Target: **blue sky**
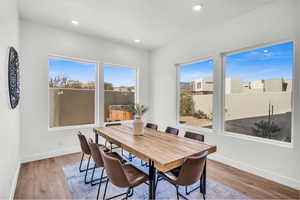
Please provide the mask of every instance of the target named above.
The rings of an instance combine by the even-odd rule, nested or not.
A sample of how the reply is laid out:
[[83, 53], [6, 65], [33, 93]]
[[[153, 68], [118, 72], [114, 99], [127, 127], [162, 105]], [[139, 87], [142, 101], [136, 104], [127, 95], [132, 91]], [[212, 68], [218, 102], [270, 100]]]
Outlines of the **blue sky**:
[[200, 78], [208, 77], [212, 77], [213, 75], [213, 60], [210, 59], [210, 60], [203, 61], [195, 63], [190, 64], [180, 67], [180, 78], [181, 82], [190, 82]]
[[[249, 82], [254, 80], [258, 80], [274, 78], [292, 79], [293, 53], [293, 42], [287, 42], [289, 43], [280, 44], [248, 51], [241, 53], [226, 56], [226, 77], [237, 77], [244, 78], [244, 81]], [[211, 61], [204, 61], [195, 63], [184, 66], [180, 68], [181, 74], [181, 81], [188, 82], [204, 77], [212, 76], [213, 70], [213, 65]]]
[[[51, 58], [49, 61], [49, 78], [54, 78], [58, 76], [65, 76], [73, 80], [77, 80], [83, 82], [96, 81], [96, 69], [97, 65], [88, 63], [78, 62], [68, 60], [64, 60], [55, 58]], [[134, 86], [136, 77], [135, 70], [126, 68], [104, 66], [104, 81], [106, 82], [113, 83], [113, 86]]]
[[104, 66], [104, 82], [110, 83], [114, 83], [113, 84], [114, 87], [123, 86], [135, 86], [136, 71], [133, 69], [124, 68], [118, 67]]
[[58, 76], [61, 76], [59, 77], [65, 76], [73, 80], [78, 80], [82, 82], [96, 81], [96, 64], [85, 63], [81, 62], [76, 62], [68, 60], [64, 60], [55, 58], [51, 58], [50, 60], [49, 58], [49, 78], [54, 78]]

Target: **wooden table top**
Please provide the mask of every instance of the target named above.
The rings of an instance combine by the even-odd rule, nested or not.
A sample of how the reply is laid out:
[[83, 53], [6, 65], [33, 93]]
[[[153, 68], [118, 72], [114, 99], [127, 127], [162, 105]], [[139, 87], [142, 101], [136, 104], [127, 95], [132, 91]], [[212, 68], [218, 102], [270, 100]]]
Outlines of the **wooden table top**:
[[121, 125], [123, 126], [116, 126], [96, 128], [94, 129], [95, 133], [96, 133], [107, 139], [117, 145], [121, 147], [125, 150], [135, 155], [147, 163], [150, 160], [154, 161], [154, 167], [161, 171], [165, 172], [177, 167], [181, 166], [186, 158], [193, 155], [208, 151], [208, 153], [212, 153], [216, 152], [216, 145], [210, 145], [191, 139], [187, 138], [164, 133], [164, 132], [154, 130], [146, 128], [144, 130], [144, 135], [138, 136], [134, 136], [132, 127]]

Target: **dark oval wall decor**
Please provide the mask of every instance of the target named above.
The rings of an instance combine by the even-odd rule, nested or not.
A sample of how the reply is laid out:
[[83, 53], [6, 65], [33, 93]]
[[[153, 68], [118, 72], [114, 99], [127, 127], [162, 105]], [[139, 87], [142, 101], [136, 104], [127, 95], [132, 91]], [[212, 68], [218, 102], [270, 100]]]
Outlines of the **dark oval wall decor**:
[[19, 102], [20, 94], [20, 86], [19, 67], [19, 57], [17, 51], [12, 47], [11, 46], [9, 50], [8, 69], [8, 80], [9, 94], [11, 107], [12, 109], [16, 108]]

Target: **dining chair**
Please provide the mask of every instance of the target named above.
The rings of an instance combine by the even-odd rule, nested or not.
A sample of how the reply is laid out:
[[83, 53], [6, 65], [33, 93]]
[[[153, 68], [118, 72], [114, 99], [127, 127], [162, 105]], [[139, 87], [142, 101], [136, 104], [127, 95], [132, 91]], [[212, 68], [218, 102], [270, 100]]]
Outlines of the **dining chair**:
[[[200, 141], [200, 142], [204, 142], [205, 137], [204, 136], [204, 135], [188, 131], [186, 132], [185, 133], [184, 137]], [[204, 177], [201, 177], [200, 181], [198, 182], [200, 182], [198, 187], [193, 188], [192, 190], [188, 191], [188, 186], [185, 187], [185, 191], [186, 195], [188, 195], [192, 192], [200, 188], [201, 186], [201, 179]], [[180, 171], [181, 167], [177, 167], [179, 168], [176, 168], [170, 171], [174, 171], [172, 172], [176, 173], [179, 171]]]
[[[91, 183], [92, 186], [99, 184], [97, 194], [97, 199], [99, 198], [99, 194], [101, 186], [101, 184], [105, 182], [107, 178], [103, 176], [105, 168], [104, 167], [104, 163], [99, 149], [100, 149], [108, 154], [113, 157], [119, 160], [123, 163], [124, 161], [118, 153], [109, 151], [105, 146], [100, 146], [99, 148], [99, 145], [93, 142], [94, 141], [90, 138], [88, 142], [90, 149], [92, 157], [95, 163], [92, 174]], [[101, 174], [99, 179], [93, 179], [95, 172], [96, 167], [101, 168]], [[100, 182], [95, 182], [98, 181]]]
[[165, 132], [169, 134], [178, 135], [179, 133], [179, 129], [178, 129], [171, 127], [167, 127], [165, 131]]
[[[181, 197], [187, 200], [189, 200], [184, 195], [180, 193], [178, 189], [180, 185], [181, 186], [187, 186], [192, 185], [198, 181], [201, 177], [204, 171], [204, 168], [206, 163], [208, 152], [204, 152], [203, 154], [196, 156], [192, 156], [187, 158], [184, 162], [179, 172], [175, 173], [171, 171], [165, 173], [161, 172], [159, 172], [159, 176], [163, 177], [162, 178], [170, 183], [176, 187], [176, 190], [177, 200], [179, 200], [179, 197]], [[205, 195], [206, 194], [202, 193], [203, 197], [203, 199], [205, 199]], [[158, 183], [157, 181], [156, 187], [155, 190], [157, 187]]]
[[149, 178], [147, 174], [138, 169], [134, 166], [130, 164], [122, 164], [119, 159], [117, 159], [105, 152], [101, 149], [99, 149], [101, 153], [108, 178], [106, 181], [105, 189], [104, 191], [103, 200], [105, 200], [108, 184], [109, 181], [113, 184], [118, 187], [124, 188], [128, 188], [127, 192], [119, 194], [109, 198], [107, 199], [110, 199], [124, 195], [126, 195], [125, 199], [129, 199], [127, 198], [133, 195], [134, 186], [135, 187], [146, 182]]
[[[106, 147], [108, 142], [110, 143], [110, 148], [112, 152], [113, 149], [120, 148], [117, 146], [113, 146], [113, 143], [109, 141], [106, 139], [105, 144]], [[105, 124], [105, 127], [118, 126], [123, 125], [120, 123], [112, 123], [108, 124]]]
[[[87, 174], [89, 170], [93, 169], [94, 168], [89, 168], [91, 156], [91, 153], [86, 137], [79, 131], [77, 135], [79, 139], [82, 153], [82, 155], [79, 167], [79, 172], [85, 172], [85, 175], [84, 180], [85, 184], [91, 183], [89, 182], [91, 181], [87, 181]], [[82, 165], [84, 158], [85, 154], [86, 155], [88, 156], [88, 160], [87, 165], [85, 169], [82, 169]]]
[[204, 142], [205, 137], [204, 136], [204, 135], [188, 131], [186, 132], [185, 133], [184, 137], [196, 140], [203, 142]]
[[158, 125], [151, 123], [147, 123], [145, 127], [148, 128], [156, 130], [158, 129]]
[[[128, 160], [130, 161], [134, 160], [132, 159], [136, 157], [134, 156], [130, 153], [128, 153], [128, 156], [125, 154], [123, 149], [122, 147], [121, 152], [122, 156]], [[117, 146], [113, 147], [113, 146], [112, 142], [111, 142], [107, 140], [106, 139], [105, 146], [107, 146], [107, 142], [111, 143], [110, 144], [110, 148], [112, 152], [113, 149], [121, 148]], [[113, 123], [109, 124], [104, 125], [107, 127], [114, 126], [119, 126], [123, 124], [120, 123]]]

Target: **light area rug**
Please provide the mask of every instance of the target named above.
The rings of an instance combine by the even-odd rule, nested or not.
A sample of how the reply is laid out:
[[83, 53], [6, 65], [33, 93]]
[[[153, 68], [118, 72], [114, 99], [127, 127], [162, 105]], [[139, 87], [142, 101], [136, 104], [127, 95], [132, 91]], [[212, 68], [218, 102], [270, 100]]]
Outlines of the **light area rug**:
[[[71, 194], [73, 199], [96, 199], [98, 185], [93, 186], [84, 183], [84, 172], [80, 173], [78, 169], [79, 167], [79, 162], [74, 164], [70, 165], [63, 166], [64, 174], [68, 184], [69, 190]], [[250, 199], [245, 195], [212, 180], [208, 179], [207, 182], [207, 190], [206, 199], [223, 200], [236, 199]], [[158, 186], [156, 192], [156, 199], [167, 200], [176, 200], [176, 190], [174, 186], [163, 180], [158, 182]], [[128, 199], [132, 200], [144, 200], [148, 199], [148, 185], [144, 184], [134, 188], [134, 192], [133, 196]], [[109, 183], [108, 186], [106, 198], [128, 191], [126, 188], [119, 188]], [[186, 196], [189, 200], [203, 199], [202, 195], [199, 190], [199, 189]], [[143, 171], [147, 172], [148, 168], [140, 166], [140, 160], [136, 158], [130, 163], [133, 164]], [[99, 199], [103, 200], [103, 196], [105, 185], [105, 183], [102, 183], [101, 188]], [[100, 178], [100, 168], [97, 168], [95, 174], [95, 178]], [[180, 193], [185, 194], [185, 187], [179, 187]], [[194, 185], [188, 187], [191, 189], [199, 185], [199, 182]], [[88, 174], [88, 178], [90, 178], [92, 173], [92, 169]], [[123, 196], [115, 199], [121, 199], [125, 197]], [[82, 165], [85, 166], [86, 162]], [[93, 164], [91, 161], [91, 167]]]

